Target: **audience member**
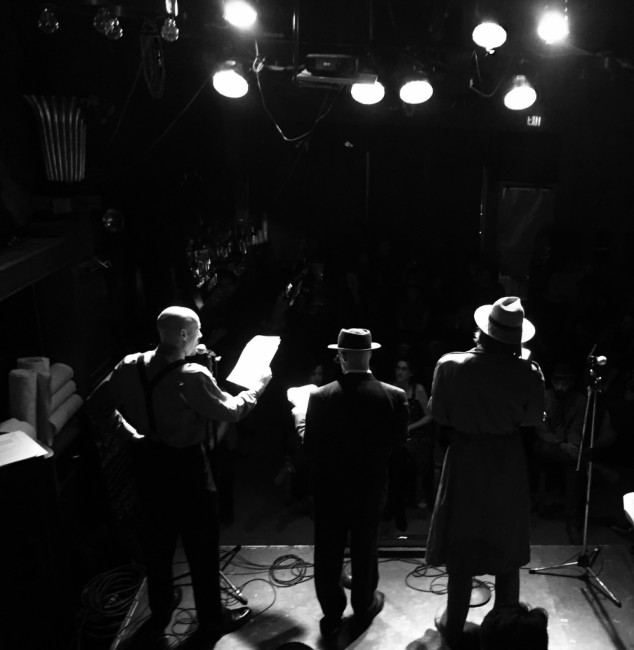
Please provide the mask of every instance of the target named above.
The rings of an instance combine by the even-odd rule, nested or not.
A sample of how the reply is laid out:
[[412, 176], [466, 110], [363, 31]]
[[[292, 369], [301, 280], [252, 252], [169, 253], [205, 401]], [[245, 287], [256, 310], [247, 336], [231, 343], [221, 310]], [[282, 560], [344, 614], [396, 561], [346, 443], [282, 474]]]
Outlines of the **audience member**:
[[538, 507], [542, 514], [547, 514], [556, 502], [552, 484], [563, 478], [564, 500], [564, 512], [566, 523], [566, 528], [571, 544], [581, 544], [581, 539], [584, 502], [583, 490], [585, 473], [576, 469], [584, 424], [586, 400], [575, 388], [576, 375], [570, 363], [556, 362], [551, 375], [551, 385], [545, 392], [546, 419], [536, 427], [535, 455], [540, 484], [538, 488]]
[[446, 610], [434, 621], [445, 642], [454, 650], [463, 644], [463, 628], [468, 614], [473, 576], [487, 574], [495, 575], [495, 606], [519, 603], [520, 581], [518, 569], [530, 560], [529, 527], [529, 489], [525, 453], [519, 427], [538, 425], [544, 417], [544, 378], [538, 365], [521, 357], [521, 345], [533, 337], [534, 327], [525, 317], [519, 297], [504, 297], [492, 304], [479, 307], [475, 312], [477, 346], [469, 351], [446, 354], [439, 360], [434, 373], [430, 409], [436, 422], [451, 427], [449, 444], [446, 454], [427, 544], [427, 563], [433, 566], [445, 565], [448, 573], [448, 594]]
[[484, 617], [480, 629], [481, 650], [548, 650], [548, 612], [542, 608], [531, 608], [523, 602], [494, 608]]
[[[414, 381], [413, 361], [406, 357], [400, 355], [394, 368], [394, 385], [404, 390], [408, 399], [409, 411], [408, 433], [405, 447], [398, 453], [394, 453], [390, 460], [388, 498], [384, 519], [388, 520], [394, 517], [397, 527], [401, 530], [407, 529], [406, 505], [418, 505], [431, 511], [434, 497], [434, 434], [431, 415], [428, 408], [428, 397], [423, 385]], [[418, 500], [418, 480], [419, 476], [421, 480], [421, 501]]]

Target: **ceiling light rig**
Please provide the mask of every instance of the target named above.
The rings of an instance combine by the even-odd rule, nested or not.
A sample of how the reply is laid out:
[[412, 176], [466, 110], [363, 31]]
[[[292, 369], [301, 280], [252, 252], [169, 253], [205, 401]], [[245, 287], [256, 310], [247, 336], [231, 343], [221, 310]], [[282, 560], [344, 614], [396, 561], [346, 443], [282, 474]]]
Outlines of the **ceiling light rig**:
[[420, 104], [429, 100], [433, 94], [433, 86], [427, 78], [421, 74], [420, 76], [405, 80], [399, 91], [399, 96], [402, 101], [407, 104]]
[[123, 29], [119, 21], [120, 7], [116, 6], [100, 6], [93, 19], [93, 25], [96, 31], [105, 36], [111, 40], [118, 40], [122, 38], [123, 34]]
[[40, 13], [38, 20], [38, 27], [44, 34], [52, 34], [58, 31], [59, 27], [59, 23], [53, 5], [46, 5]]
[[504, 97], [504, 105], [511, 110], [523, 110], [528, 108], [534, 104], [537, 98], [537, 94], [535, 90], [528, 80], [525, 75], [515, 75], [512, 79], [509, 88]]
[[478, 24], [474, 29], [472, 33], [472, 39], [477, 45], [485, 49], [488, 54], [492, 54], [506, 42], [507, 36], [506, 30], [496, 22], [492, 20], [487, 20]]
[[227, 60], [220, 65], [213, 75], [212, 80], [212, 84], [215, 90], [223, 96], [232, 99], [237, 99], [243, 97], [247, 94], [249, 88], [248, 83], [243, 74], [243, 69], [241, 64], [234, 60]]
[[354, 83], [351, 87], [350, 92], [353, 99], [359, 103], [366, 105], [373, 105], [378, 103], [385, 97], [385, 89], [383, 85], [380, 81], [377, 80], [373, 82]]
[[165, 9], [167, 15], [161, 29], [161, 37], [168, 42], [175, 42], [179, 36], [179, 30], [175, 20], [178, 14], [178, 5], [177, 0], [165, 0]]
[[546, 44], [551, 45], [559, 44], [566, 40], [569, 34], [568, 15], [568, 9], [567, 0], [563, 0], [565, 2], [547, 5], [545, 11], [541, 17], [537, 29], [537, 34]]
[[253, 27], [257, 19], [257, 12], [251, 4], [242, 0], [227, 0], [224, 4], [224, 17], [227, 22], [233, 26], [242, 29], [249, 29]]

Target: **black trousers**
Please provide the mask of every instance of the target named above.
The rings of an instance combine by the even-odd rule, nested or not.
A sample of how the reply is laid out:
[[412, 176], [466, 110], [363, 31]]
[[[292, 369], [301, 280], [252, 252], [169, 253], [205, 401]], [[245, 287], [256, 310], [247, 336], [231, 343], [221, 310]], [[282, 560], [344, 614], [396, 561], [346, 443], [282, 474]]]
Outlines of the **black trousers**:
[[219, 528], [216, 498], [208, 458], [201, 444], [180, 449], [144, 439], [132, 441], [132, 457], [139, 492], [141, 513], [140, 536], [145, 558], [149, 603], [153, 616], [167, 624], [170, 618], [173, 595], [173, 578], [172, 567], [173, 557], [179, 534], [190, 568], [192, 586], [199, 624], [203, 625], [221, 620], [222, 611], [219, 578]]
[[351, 604], [355, 615], [364, 616], [372, 606], [379, 579], [378, 568], [378, 529], [386, 495], [347, 495], [343, 492], [325, 494], [316, 489], [314, 501], [315, 540], [314, 563], [314, 573], [316, 594], [325, 617], [336, 621], [343, 615], [347, 602], [345, 592], [340, 582], [345, 550], [349, 540], [352, 575]]

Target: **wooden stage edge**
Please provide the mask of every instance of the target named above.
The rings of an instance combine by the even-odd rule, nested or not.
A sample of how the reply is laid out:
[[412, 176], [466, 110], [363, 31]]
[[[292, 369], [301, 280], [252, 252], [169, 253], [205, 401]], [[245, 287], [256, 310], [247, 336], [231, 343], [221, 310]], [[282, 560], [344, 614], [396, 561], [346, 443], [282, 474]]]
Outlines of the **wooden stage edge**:
[[[634, 650], [634, 562], [629, 548], [621, 544], [598, 547], [589, 570], [583, 566], [585, 557], [578, 546], [531, 546], [531, 564], [523, 568], [521, 576], [521, 600], [533, 607], [543, 607], [549, 614], [549, 650]], [[222, 547], [227, 606], [233, 607], [242, 605], [231, 593], [233, 585], [252, 610], [254, 617], [239, 631], [221, 638], [214, 647], [220, 650], [282, 650], [286, 648], [325, 649], [319, 633], [319, 620], [322, 614], [315, 596], [312, 575], [313, 546], [248, 546], [239, 548]], [[441, 650], [442, 645], [433, 623], [434, 617], [443, 610], [446, 598], [446, 575], [442, 570], [424, 566], [424, 548], [416, 558], [414, 549], [404, 548], [401, 557], [397, 548], [381, 549], [379, 589], [386, 594], [385, 607], [369, 629], [359, 636], [351, 632], [353, 626], [345, 625], [336, 647], [367, 650]], [[180, 550], [175, 559], [174, 574], [184, 593], [161, 646], [164, 650], [178, 648], [195, 627], [192, 592], [188, 582], [187, 566]], [[149, 614], [144, 582], [109, 650], [135, 650], [134, 632]], [[468, 620], [478, 625], [493, 605], [494, 596], [488, 602], [470, 608]], [[480, 580], [493, 586], [492, 576], [481, 576]], [[534, 573], [529, 569], [556, 567]], [[605, 590], [609, 591], [620, 604], [616, 604]], [[349, 603], [345, 615], [352, 613]]]

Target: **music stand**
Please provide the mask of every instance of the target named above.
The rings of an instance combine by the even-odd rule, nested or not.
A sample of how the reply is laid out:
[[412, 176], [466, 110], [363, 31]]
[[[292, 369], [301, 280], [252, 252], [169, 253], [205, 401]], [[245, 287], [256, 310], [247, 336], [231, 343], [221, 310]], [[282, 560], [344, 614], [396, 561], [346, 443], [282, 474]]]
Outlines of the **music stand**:
[[566, 568], [577, 567], [582, 568], [582, 574], [573, 576], [562, 573], [562, 577], [578, 577], [584, 580], [591, 586], [595, 586], [618, 607], [622, 607], [621, 601], [616, 597], [599, 577], [592, 568], [601, 551], [601, 547], [595, 546], [589, 553], [587, 543], [587, 536], [593, 465], [592, 455], [594, 448], [597, 396], [600, 391], [601, 378], [598, 372], [599, 367], [608, 362], [605, 357], [594, 355], [596, 344], [592, 349], [587, 360], [589, 368], [589, 379], [586, 396], [586, 403], [582, 433], [577, 460], [576, 471], [580, 472], [588, 421], [591, 414], [587, 462], [587, 476], [582, 545], [583, 549], [577, 556], [576, 560], [561, 564], [529, 569], [529, 574], [546, 573]]

